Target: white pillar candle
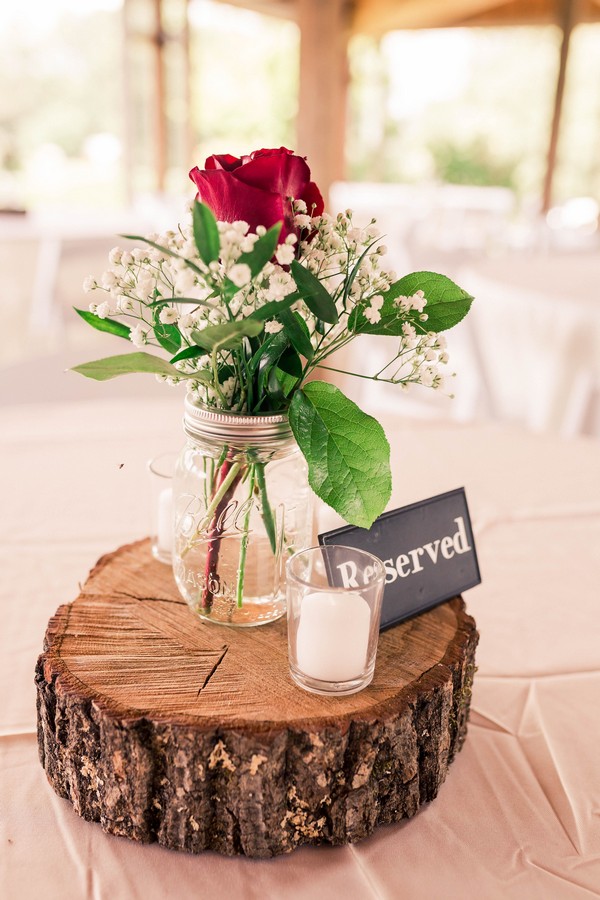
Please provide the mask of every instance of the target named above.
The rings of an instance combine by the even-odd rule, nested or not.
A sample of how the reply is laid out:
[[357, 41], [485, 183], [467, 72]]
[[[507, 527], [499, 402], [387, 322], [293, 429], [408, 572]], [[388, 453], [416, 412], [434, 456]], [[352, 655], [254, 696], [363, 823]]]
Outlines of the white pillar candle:
[[368, 604], [361, 595], [355, 592], [340, 593], [328, 592], [314, 592], [302, 597], [296, 647], [298, 668], [307, 676], [325, 681], [340, 682], [360, 677], [365, 671], [370, 627], [370, 610]]
[[158, 500], [157, 527], [157, 546], [159, 552], [167, 553], [171, 553], [173, 548], [173, 501], [172, 489], [169, 487], [162, 490], [159, 495]]

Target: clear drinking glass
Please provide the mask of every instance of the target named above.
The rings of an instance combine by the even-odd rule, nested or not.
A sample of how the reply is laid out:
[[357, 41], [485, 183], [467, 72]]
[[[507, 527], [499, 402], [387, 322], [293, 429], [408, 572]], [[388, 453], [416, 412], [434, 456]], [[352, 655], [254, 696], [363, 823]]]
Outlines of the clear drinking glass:
[[173, 507], [172, 480], [178, 453], [173, 452], [166, 452], [149, 461], [148, 466], [151, 482], [151, 515], [150, 519], [151, 529], [151, 551], [154, 558], [166, 564], [171, 564], [172, 559], [174, 524]]
[[368, 552], [341, 545], [310, 548], [295, 554], [287, 561], [287, 590], [288, 646], [291, 676], [298, 685], [313, 693], [346, 695], [360, 691], [371, 682], [374, 672], [385, 578], [385, 570], [382, 561]]

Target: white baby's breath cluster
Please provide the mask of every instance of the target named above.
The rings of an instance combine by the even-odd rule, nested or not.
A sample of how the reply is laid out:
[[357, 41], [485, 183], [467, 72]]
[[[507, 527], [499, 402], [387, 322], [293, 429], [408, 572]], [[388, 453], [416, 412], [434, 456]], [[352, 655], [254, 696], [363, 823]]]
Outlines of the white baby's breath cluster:
[[[130, 327], [129, 338], [135, 348], [164, 347], [164, 337], [178, 331], [181, 350], [195, 347], [193, 332], [245, 318], [268, 303], [284, 300], [298, 289], [289, 268], [295, 258], [318, 279], [334, 300], [339, 318], [335, 325], [324, 324], [300, 298], [290, 308], [303, 318], [314, 353], [309, 368], [323, 367], [324, 360], [370, 326], [375, 326], [390, 315], [390, 299], [385, 296], [397, 278], [384, 264], [386, 249], [373, 219], [365, 228], [354, 226], [352, 212], [311, 217], [303, 201], [293, 203], [295, 231], [278, 245], [274, 256], [255, 276], [241, 256], [251, 253], [258, 239], [267, 232], [261, 225], [253, 234], [246, 222], [217, 223], [220, 245], [219, 260], [206, 265], [199, 256], [191, 221], [170, 232], [146, 236], [147, 247], [128, 249], [116, 247], [109, 253], [109, 268], [97, 279], [87, 277], [83, 289], [95, 295], [88, 311], [100, 319], [122, 320]], [[392, 316], [403, 321], [395, 357], [372, 378], [406, 385], [417, 382], [438, 389], [443, 380], [438, 368], [447, 362], [445, 338], [427, 330], [426, 296], [419, 290], [414, 295], [394, 297]], [[212, 354], [173, 363], [192, 389], [207, 403], [247, 411], [244, 373], [232, 351], [220, 349], [217, 361]], [[277, 317], [266, 319], [262, 341], [284, 328]], [[182, 379], [158, 374], [159, 379], [175, 385]]]
[[[351, 273], [355, 272], [348, 298], [339, 291], [337, 306], [340, 322], [327, 333], [327, 340], [316, 343], [320, 350], [338, 349], [355, 337], [355, 332], [349, 325], [352, 311], [356, 309], [372, 326], [380, 323], [385, 294], [396, 280], [396, 272], [385, 267], [384, 260], [387, 249], [380, 241], [382, 237], [373, 218], [366, 228], [355, 227], [350, 209], [334, 217], [326, 214], [312, 218], [306, 215], [306, 206], [300, 201], [295, 204], [296, 210], [295, 223], [301, 230], [300, 252], [302, 261], [326, 286], [333, 296]], [[372, 376], [374, 380], [387, 380], [407, 387], [410, 383], [418, 383], [437, 389], [443, 387], [444, 379], [437, 366], [448, 363], [445, 338], [426, 329], [427, 315], [424, 311], [427, 301], [423, 291], [419, 289], [413, 296], [397, 296], [393, 303], [398, 317], [407, 319], [402, 328], [402, 335], [396, 356], [381, 370]], [[313, 344], [316, 335], [310, 312], [306, 311], [306, 323], [313, 326]]]

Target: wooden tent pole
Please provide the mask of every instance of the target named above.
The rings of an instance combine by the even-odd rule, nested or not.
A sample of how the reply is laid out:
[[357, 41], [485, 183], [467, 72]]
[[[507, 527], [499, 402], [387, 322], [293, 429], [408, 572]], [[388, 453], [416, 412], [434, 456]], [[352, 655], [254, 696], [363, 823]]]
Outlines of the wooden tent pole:
[[181, 38], [183, 57], [184, 81], [185, 123], [184, 140], [185, 162], [186, 168], [191, 168], [194, 162], [193, 158], [194, 146], [194, 134], [192, 124], [192, 89], [191, 50], [190, 46], [191, 40], [190, 31], [189, 8], [189, 0], [184, 0], [184, 20]]
[[167, 160], [166, 93], [164, 55], [165, 38], [162, 26], [162, 0], [154, 0], [153, 6], [154, 18], [154, 25], [152, 37], [152, 43], [154, 54], [154, 103], [155, 163], [156, 187], [159, 192], [164, 192], [166, 182]]
[[560, 128], [567, 67], [571, 36], [576, 20], [575, 10], [576, 0], [558, 0], [559, 13], [562, 32], [562, 37], [559, 66], [556, 88], [554, 107], [547, 158], [547, 163], [543, 189], [542, 208], [543, 213], [547, 213], [551, 206], [552, 202], [553, 185], [557, 156], [557, 151]]
[[298, 18], [301, 34], [299, 105], [297, 121], [297, 152], [308, 157], [314, 179], [320, 187], [327, 207], [329, 190], [333, 182], [344, 177], [346, 102], [348, 76], [347, 65], [347, 51], [349, 31], [349, 8], [346, 0], [331, 0], [325, 4], [320, 0], [298, 0]]
[[131, 45], [133, 37], [130, 21], [130, 0], [124, 0], [121, 13], [122, 19], [122, 26], [121, 43], [123, 88], [122, 99], [122, 130], [124, 146], [122, 171], [124, 191], [127, 203], [131, 206], [133, 200], [134, 188], [133, 165], [133, 151], [134, 137], [133, 118], [134, 114], [132, 88]]

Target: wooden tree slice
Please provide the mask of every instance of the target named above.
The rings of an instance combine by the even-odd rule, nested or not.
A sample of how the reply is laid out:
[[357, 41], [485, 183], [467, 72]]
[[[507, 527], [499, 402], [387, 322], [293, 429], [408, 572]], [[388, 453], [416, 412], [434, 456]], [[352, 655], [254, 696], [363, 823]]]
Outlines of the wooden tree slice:
[[106, 832], [193, 852], [209, 849], [225, 854], [270, 857], [307, 844], [356, 842], [381, 825], [414, 815], [422, 804], [435, 798], [450, 763], [465, 737], [478, 634], [460, 596], [381, 634], [374, 680], [365, 691], [346, 697], [332, 698], [309, 694], [295, 685], [288, 674], [286, 621], [244, 630], [205, 623], [195, 616], [178, 593], [169, 568], [151, 559], [149, 541], [140, 541], [101, 558], [74, 603], [62, 606], [50, 621], [37, 670], [39, 752], [50, 783], [85, 819], [98, 821]]

